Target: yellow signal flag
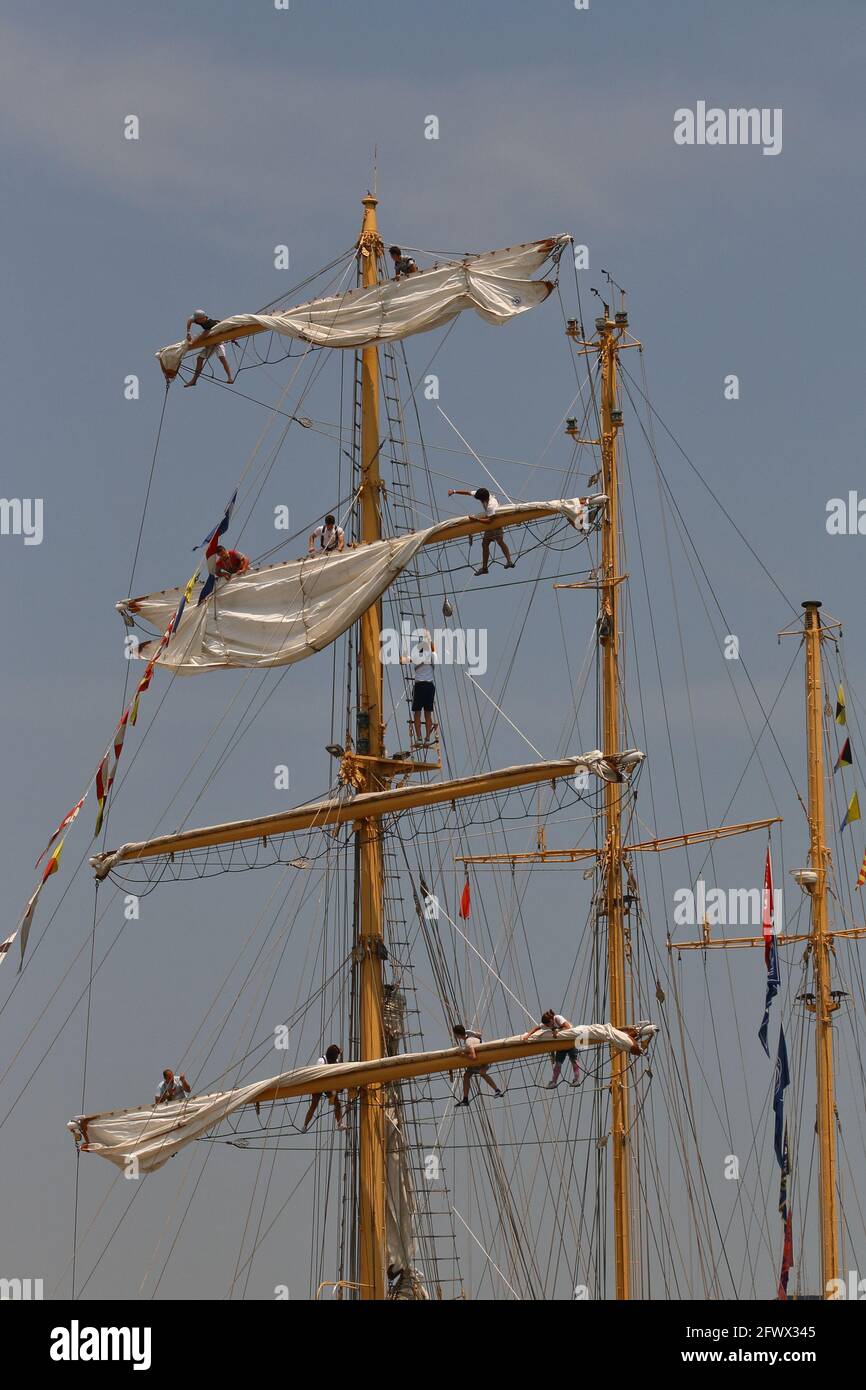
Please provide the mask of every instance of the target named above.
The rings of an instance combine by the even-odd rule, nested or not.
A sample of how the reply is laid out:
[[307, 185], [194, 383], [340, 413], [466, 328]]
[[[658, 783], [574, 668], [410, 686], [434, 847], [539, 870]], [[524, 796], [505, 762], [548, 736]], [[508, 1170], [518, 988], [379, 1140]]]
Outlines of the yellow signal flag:
[[844, 727], [847, 722], [845, 693], [842, 685], [840, 684], [837, 691], [837, 698], [835, 715], [836, 723]]
[[861, 814], [859, 804], [858, 793], [855, 791], [850, 800], [845, 816], [841, 825], [840, 830], [844, 830], [847, 825], [861, 819]]

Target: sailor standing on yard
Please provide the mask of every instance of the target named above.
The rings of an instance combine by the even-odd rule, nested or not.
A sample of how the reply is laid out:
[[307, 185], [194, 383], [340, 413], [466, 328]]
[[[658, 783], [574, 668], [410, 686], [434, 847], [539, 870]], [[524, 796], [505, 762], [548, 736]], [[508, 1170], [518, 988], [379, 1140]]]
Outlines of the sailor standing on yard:
[[[472, 1076], [476, 1075], [482, 1080], [493, 1090], [496, 1097], [502, 1098], [504, 1093], [489, 1076], [489, 1066], [483, 1063], [468, 1067], [464, 1070], [463, 1081], [463, 1099], [456, 1102], [457, 1106], [469, 1106], [469, 1094]], [[476, 1057], [475, 1045], [482, 1042], [482, 1036], [477, 1030], [467, 1029], [461, 1024], [455, 1024], [453, 1028], [453, 1033], [461, 1050], [468, 1054], [470, 1061], [475, 1061]]]
[[[318, 1058], [317, 1065], [323, 1066], [337, 1064], [343, 1060], [343, 1051], [337, 1044], [332, 1044], [326, 1050], [325, 1055]], [[341, 1130], [345, 1128], [339, 1096], [339, 1092], [324, 1092], [333, 1108], [336, 1126]], [[304, 1121], [303, 1129], [305, 1133], [312, 1120], [321, 1101], [323, 1093], [318, 1093], [313, 1096]]]
[[490, 494], [488, 489], [482, 487], [473, 492], [465, 490], [448, 489], [448, 496], [457, 495], [471, 497], [480, 502], [483, 508], [482, 516], [476, 519], [482, 520], [491, 525], [491, 529], [486, 529], [482, 537], [482, 566], [474, 572], [476, 576], [486, 575], [489, 571], [489, 553], [491, 543], [495, 541], [506, 558], [505, 569], [516, 567], [504, 538], [503, 529], [492, 526], [492, 521], [500, 506], [498, 499]]
[[[553, 1069], [552, 1079], [546, 1088], [554, 1089], [558, 1083], [562, 1066], [567, 1059], [571, 1062], [573, 1075], [572, 1085], [578, 1085], [582, 1080], [577, 1050], [573, 1045], [552, 1054]], [[562, 1015], [556, 1013], [552, 1010], [547, 1010], [541, 1016], [541, 1023], [523, 1035], [523, 1040], [526, 1041], [539, 1032], [549, 1031], [555, 1036], [560, 1029], [573, 1029], [573, 1024]]]
[[[193, 386], [197, 383], [206, 361], [216, 353], [224, 369], [229, 385], [233, 380], [224, 344], [220, 344], [206, 347], [197, 357], [195, 370], [192, 379], [184, 383], [185, 387]], [[217, 324], [219, 320], [211, 318], [202, 310], [196, 310], [187, 322], [186, 333], [186, 342], [191, 345], [193, 341], [191, 334], [192, 324], [196, 325], [202, 329], [202, 335], [209, 333]]]

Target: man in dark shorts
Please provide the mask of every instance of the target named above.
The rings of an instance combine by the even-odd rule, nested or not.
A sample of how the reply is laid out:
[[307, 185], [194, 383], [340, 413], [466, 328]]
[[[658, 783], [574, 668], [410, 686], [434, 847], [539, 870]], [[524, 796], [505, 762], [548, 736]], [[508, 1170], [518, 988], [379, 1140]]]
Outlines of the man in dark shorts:
[[424, 743], [429, 744], [438, 726], [434, 721], [433, 715], [435, 700], [435, 648], [429, 635], [425, 631], [420, 642], [415, 642], [409, 655], [400, 659], [405, 663], [412, 664], [414, 677], [412, 704], [413, 725], [416, 744], [422, 746], [421, 729], [421, 714], [425, 715], [425, 734]]
[[[582, 1079], [577, 1050], [573, 1045], [552, 1054], [553, 1069], [551, 1081], [546, 1088], [554, 1089], [558, 1083], [562, 1066], [566, 1060], [571, 1061], [573, 1076], [572, 1085], [579, 1085]], [[555, 1036], [560, 1029], [573, 1029], [573, 1024], [563, 1016], [547, 1009], [541, 1016], [541, 1023], [522, 1036], [526, 1041], [535, 1034], [540, 1032], [549, 1031]]]
[[504, 537], [503, 528], [492, 524], [500, 505], [498, 499], [490, 494], [489, 490], [483, 486], [473, 492], [459, 489], [448, 489], [448, 495], [470, 496], [481, 503], [483, 511], [478, 519], [490, 524], [482, 535], [482, 563], [480, 568], [474, 571], [476, 576], [486, 575], [489, 571], [489, 555], [491, 544], [495, 542], [505, 557], [505, 568], [510, 569], [516, 566]]
[[[224, 344], [220, 344], [206, 347], [198, 356], [193, 377], [188, 381], [184, 383], [185, 387], [193, 386], [197, 383], [206, 361], [216, 353], [224, 369], [229, 385], [233, 380]], [[209, 317], [203, 310], [198, 310], [188, 319], [186, 334], [187, 343], [192, 344], [191, 328], [194, 323], [202, 330], [202, 335], [207, 335], [220, 321]]]

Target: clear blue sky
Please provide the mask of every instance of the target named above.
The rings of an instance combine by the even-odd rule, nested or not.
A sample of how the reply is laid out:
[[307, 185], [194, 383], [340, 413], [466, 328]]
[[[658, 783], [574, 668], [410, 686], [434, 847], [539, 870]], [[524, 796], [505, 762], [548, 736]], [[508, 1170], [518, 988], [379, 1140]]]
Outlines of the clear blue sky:
[[[864, 684], [863, 537], [828, 537], [825, 502], [863, 485], [863, 5], [594, 0], [584, 13], [565, 0], [350, 4], [189, 2], [5, 8], [0, 31], [5, 335], [3, 496], [44, 498], [44, 543], [0, 536], [3, 809], [0, 845], [7, 935], [36, 880], [31, 866], [52, 828], [81, 792], [113, 729], [126, 672], [114, 602], [126, 594], [164, 388], [152, 352], [178, 337], [195, 306], [218, 315], [257, 308], [353, 244], [376, 147], [383, 236], [415, 247], [480, 250], [568, 230], [591, 251], [581, 283], [585, 314], [603, 265], [628, 289], [633, 331], [645, 342], [653, 401], [792, 601], [818, 596], [845, 624], [852, 685]], [[60, 1280], [71, 1252], [75, 1155], [63, 1123], [80, 1108], [84, 1023], [80, 1008], [33, 1080], [27, 1079], [87, 980], [85, 956], [72, 962], [93, 918], [93, 883], [83, 869], [0, 1020], [0, 1056], [11, 1058], [67, 968], [71, 973], [1, 1088], [2, 1114], [27, 1087], [4, 1131], [4, 1170], [16, 1175], [2, 1213], [3, 1274]], [[86, 1105], [98, 1109], [137, 1103], [178, 1056], [235, 952], [236, 932], [263, 909], [273, 881], [251, 875], [195, 894], [181, 887], [153, 895], [106, 965], [94, 995]], [[497, 335], [478, 322], [458, 323], [439, 362], [443, 407], [480, 453], [537, 460], [569, 401], [572, 380], [553, 304]], [[219, 513], [263, 422], [259, 408], [207, 387], [171, 392], [134, 591], [184, 582], [193, 545]], [[281, 808], [271, 769], [289, 763], [294, 801], [324, 789], [330, 662], [319, 660], [291, 672], [243, 748], [196, 805], [193, 822]], [[793, 654], [773, 640], [792, 615], [667, 443], [662, 460], [762, 696], [771, 699]], [[111, 816], [111, 843], [149, 831], [236, 685], [231, 676], [175, 688]], [[698, 599], [681, 610], [710, 815], [722, 815], [750, 747]], [[206, 1214], [159, 1290], [169, 1297], [222, 1297], [238, 1246], [237, 1221], [223, 1219], [250, 1173], [232, 1151], [204, 1198]], [[565, 682], [559, 621], [548, 587], [535, 606], [507, 712], [545, 752], [554, 747], [564, 706], [538, 700], [538, 666]], [[674, 110], [697, 103], [783, 108], [783, 153], [768, 159], [756, 148], [680, 148], [673, 141]], [[268, 548], [268, 505], [285, 500], [299, 519], [313, 518], [334, 496], [334, 451], [301, 434], [291, 437], [263, 501], [264, 520], [245, 537], [255, 552]], [[170, 1198], [146, 1191], [87, 1291], [133, 1298], [179, 1180], [170, 1174]], [[638, 508], [654, 509], [647, 547], [660, 588], [656, 610], [676, 686], [678, 657], [653, 476], [638, 478]], [[308, 1250], [291, 1251], [291, 1224], [263, 1257], [249, 1296], [268, 1297], [276, 1281], [304, 1288]], [[33, 946], [88, 844], [90, 804], [67, 842], [62, 875], [46, 889]], [[801, 687], [797, 678], [773, 726], [802, 785]], [[763, 989], [756, 961], [732, 964], [751, 1056]], [[488, 622], [503, 661], [511, 607], [501, 593], [467, 597], [468, 622]], [[107, 1166], [83, 1160], [81, 1222], [87, 1225], [108, 1185]], [[773, 772], [790, 824], [789, 866], [806, 848], [783, 768]], [[535, 883], [535, 912], [562, 921], [569, 892]], [[669, 777], [659, 774], [659, 833], [680, 828]], [[543, 988], [555, 987], [558, 947], [545, 935], [535, 961]], [[517, 761], [526, 747], [498, 725], [492, 752], [497, 761]], [[283, 968], [286, 1000], [305, 966], [300, 940]], [[442, 418], [427, 410], [424, 435], [441, 446], [455, 443]], [[731, 860], [745, 881], [760, 877], [756, 845]], [[735, 819], [765, 813], [760, 779]], [[581, 652], [591, 618], [575, 596], [576, 651]], [[436, 466], [477, 483], [468, 464], [442, 453]], [[701, 796], [685, 777], [686, 816], [700, 824]], [[272, 267], [275, 244], [290, 246], [289, 277]], [[322, 387], [315, 414], [333, 420], [337, 400]], [[502, 487], [517, 492], [526, 470], [503, 466]], [[141, 400], [123, 400], [126, 374], [141, 376]], [[737, 373], [741, 399], [724, 401], [723, 378]], [[122, 139], [127, 114], [140, 117], [140, 141]], [[297, 1041], [304, 1061], [320, 1046], [314, 1030]], [[0, 971], [4, 1001], [18, 961], [9, 958]], [[117, 910], [97, 935], [101, 946], [121, 924]], [[419, 371], [429, 347], [417, 339], [408, 354]], [[428, 115], [439, 117], [439, 141], [423, 138]], [[547, 460], [564, 468], [568, 450], [559, 442]], [[97, 1235], [82, 1260], [88, 1272], [102, 1243]], [[658, 902], [658, 941], [670, 903]], [[551, 473], [534, 491], [555, 496]], [[203, 777], [180, 797], [185, 812]], [[148, 715], [164, 690], [155, 680]], [[674, 717], [688, 718], [680, 691]]]

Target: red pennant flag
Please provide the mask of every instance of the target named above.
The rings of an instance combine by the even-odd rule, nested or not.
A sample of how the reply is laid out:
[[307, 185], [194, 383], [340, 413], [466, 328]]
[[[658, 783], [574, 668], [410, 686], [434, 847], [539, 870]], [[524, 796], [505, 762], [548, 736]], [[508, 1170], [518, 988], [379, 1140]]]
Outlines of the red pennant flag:
[[[107, 798], [113, 783], [123, 746], [127, 726], [132, 708], [128, 707], [124, 712], [115, 732], [112, 748], [106, 752], [97, 770], [96, 777], [96, 786], [98, 805], [98, 814], [94, 834], [98, 835], [101, 829]], [[114, 756], [113, 766], [111, 762], [112, 751]]]
[[769, 844], [766, 853], [764, 883], [762, 902], [763, 911], [762, 916], [766, 969], [770, 969], [770, 962], [771, 948], [774, 937], [774, 901], [773, 882], [770, 849]]
[[43, 885], [50, 876], [58, 871], [64, 843], [63, 838], [51, 855], [46, 865], [42, 878]]
[[470, 915], [470, 887], [469, 878], [467, 874], [461, 896], [459, 911], [459, 915], [463, 920], [467, 920]]
[[866, 855], [865, 853], [863, 859], [857, 880], [856, 885], [858, 889], [863, 887], [866, 882]]
[[61, 839], [56, 848], [51, 855], [45, 867], [41, 880], [28, 902], [21, 920], [15, 932], [3, 943], [0, 952], [0, 961], [7, 954], [16, 936], [20, 933], [20, 951], [19, 974], [23, 965], [23, 960], [36, 906], [40, 896], [42, 889], [48, 878], [58, 871], [65, 839]]
[[144, 675], [137, 688], [130, 710], [130, 724], [134, 726], [137, 720], [140, 696], [142, 693], [146, 692], [150, 685], [152, 678], [155, 658], [149, 661], [145, 669]]

